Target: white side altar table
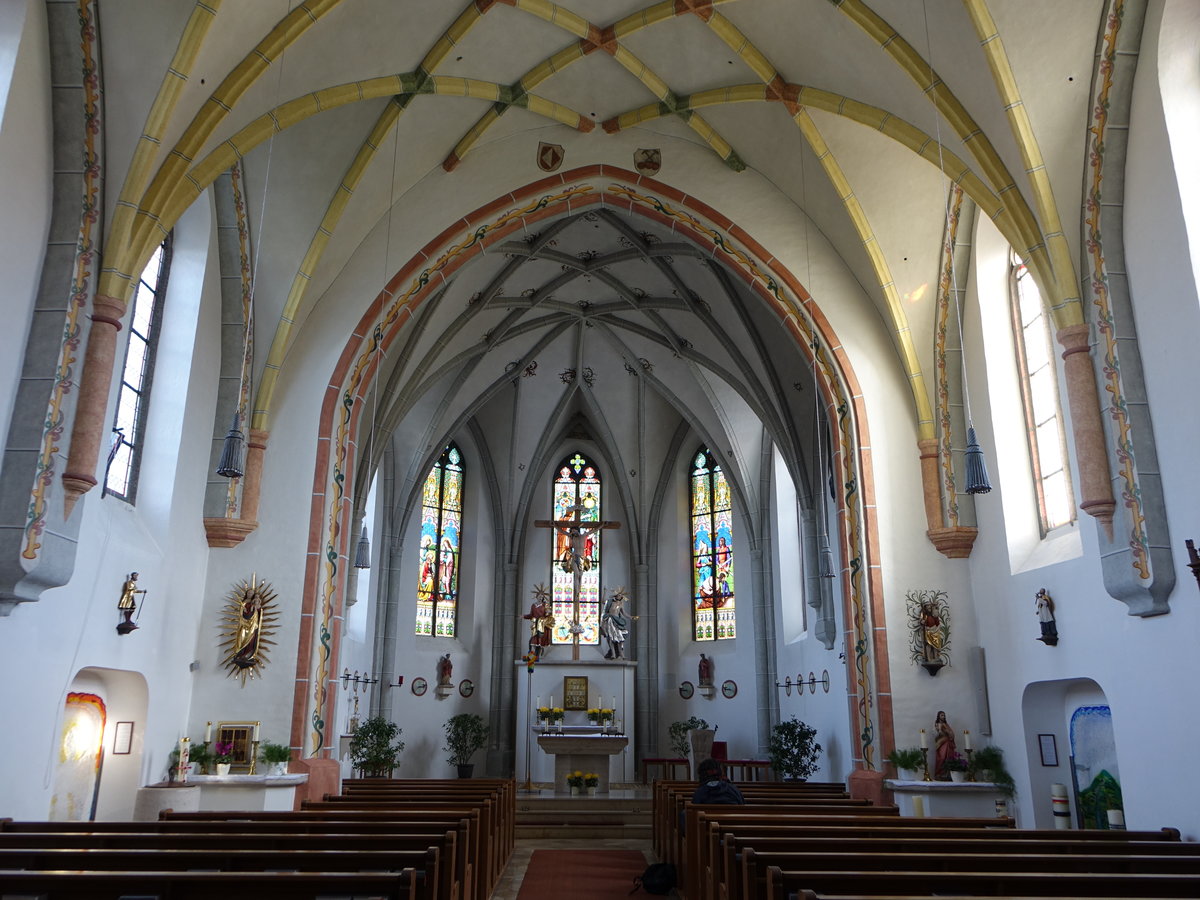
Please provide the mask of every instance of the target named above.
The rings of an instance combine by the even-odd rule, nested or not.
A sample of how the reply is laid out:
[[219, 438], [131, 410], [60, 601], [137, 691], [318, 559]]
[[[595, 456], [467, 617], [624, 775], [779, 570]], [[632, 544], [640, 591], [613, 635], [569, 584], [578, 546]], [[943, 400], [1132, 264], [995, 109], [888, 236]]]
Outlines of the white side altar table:
[[189, 775], [188, 785], [197, 784], [200, 789], [199, 809], [222, 811], [241, 810], [290, 811], [294, 808], [295, 788], [307, 782], [309, 775], [302, 773], [281, 775]]
[[598, 727], [584, 726], [567, 726], [559, 733], [543, 732], [537, 739], [538, 746], [545, 752], [554, 756], [555, 764], [555, 792], [567, 791], [566, 777], [575, 771], [596, 773], [599, 777], [597, 793], [605, 793], [609, 791], [611, 760], [628, 746], [628, 736], [602, 733]]

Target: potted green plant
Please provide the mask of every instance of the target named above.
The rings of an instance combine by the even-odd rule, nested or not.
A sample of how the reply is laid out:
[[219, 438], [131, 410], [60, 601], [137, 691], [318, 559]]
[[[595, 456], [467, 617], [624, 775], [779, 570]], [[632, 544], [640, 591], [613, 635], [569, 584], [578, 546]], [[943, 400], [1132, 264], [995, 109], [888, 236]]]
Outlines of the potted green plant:
[[815, 739], [817, 733], [815, 729], [793, 716], [789, 719], [780, 722], [773, 727], [767, 748], [767, 753], [776, 772], [786, 780], [805, 780], [817, 770], [821, 746]]
[[451, 717], [444, 725], [446, 744], [444, 748], [450, 755], [447, 762], [458, 767], [458, 778], [470, 778], [473, 770], [471, 758], [475, 752], [486, 746], [489, 728], [481, 716], [471, 713], [461, 713]]
[[260, 758], [269, 767], [268, 774], [279, 775], [286, 774], [286, 766], [292, 756], [289, 746], [267, 741], [260, 744]]
[[234, 744], [230, 741], [217, 741], [213, 747], [213, 754], [212, 759], [216, 766], [216, 774], [219, 776], [228, 776], [233, 759]]
[[1007, 797], [1013, 797], [1016, 792], [1014, 779], [1007, 769], [1004, 760], [1003, 750], [993, 745], [988, 745], [974, 752], [968, 769], [974, 776], [977, 781], [992, 782]]
[[213, 760], [211, 751], [205, 743], [193, 741], [189, 755], [190, 763], [196, 768], [196, 774], [202, 775], [206, 775], [210, 774], [209, 767]]
[[918, 772], [922, 770], [926, 762], [924, 750], [913, 748], [896, 748], [888, 756], [888, 761], [894, 765], [901, 780], [915, 780]]
[[957, 782], [961, 782], [965, 781], [968, 765], [966, 760], [961, 756], [955, 753], [948, 756], [943, 764], [943, 770], [949, 774], [952, 781]]
[[688, 719], [674, 722], [668, 728], [671, 749], [677, 758], [686, 758], [689, 754], [688, 732], [697, 729], [708, 729], [709, 725], [704, 719], [693, 716]]
[[404, 742], [397, 739], [401, 732], [400, 727], [381, 716], [372, 716], [361, 722], [350, 743], [350, 754], [353, 767], [359, 770], [364, 777], [390, 777], [392, 770], [398, 765], [400, 754], [404, 748]]

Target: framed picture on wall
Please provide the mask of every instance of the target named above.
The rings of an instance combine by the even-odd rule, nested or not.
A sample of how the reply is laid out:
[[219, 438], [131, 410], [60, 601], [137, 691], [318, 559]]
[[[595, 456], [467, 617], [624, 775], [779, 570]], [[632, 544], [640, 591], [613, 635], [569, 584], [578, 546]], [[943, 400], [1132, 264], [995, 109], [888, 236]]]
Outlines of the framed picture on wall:
[[692, 682], [688, 681], [683, 681], [679, 687], [679, 693], [682, 699], [691, 699], [694, 693], [694, 686]]
[[1056, 738], [1054, 734], [1051, 733], [1047, 734], [1038, 734], [1038, 739], [1042, 766], [1047, 767], [1055, 767], [1059, 765], [1056, 743]]
[[112, 749], [111, 751], [113, 755], [130, 755], [131, 751], [134, 722], [130, 721], [118, 721], [115, 725]]

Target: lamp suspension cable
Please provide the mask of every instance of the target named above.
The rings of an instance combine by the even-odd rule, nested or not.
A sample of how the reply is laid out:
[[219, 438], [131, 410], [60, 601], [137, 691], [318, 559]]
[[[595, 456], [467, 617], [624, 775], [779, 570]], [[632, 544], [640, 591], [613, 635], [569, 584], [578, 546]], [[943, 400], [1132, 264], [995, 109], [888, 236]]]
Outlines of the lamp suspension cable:
[[[226, 478], [241, 478], [244, 474], [244, 463], [245, 435], [241, 427], [244, 417], [243, 401], [248, 381], [252, 377], [251, 342], [254, 326], [254, 302], [257, 285], [257, 274], [261, 254], [274, 142], [279, 126], [273, 111], [278, 108], [282, 89], [283, 66], [286, 44], [281, 50], [278, 60], [277, 79], [274, 102], [271, 110], [273, 125], [268, 143], [263, 192], [259, 218], [258, 237], [254, 242], [250, 279], [250, 287], [243, 327], [244, 331], [237, 397], [230, 429], [225, 438], [216, 474]], [[287, 0], [285, 19], [291, 10], [291, 0]]]
[[[373, 400], [370, 432], [365, 466], [359, 470], [371, 474], [375, 469], [376, 430], [378, 426], [378, 415], [379, 397], [382, 387], [383, 367], [385, 362], [383, 344], [383, 323], [391, 297], [388, 291], [388, 279], [393, 212], [393, 202], [398, 161], [399, 136], [397, 123], [393, 125], [393, 158], [390, 185], [386, 200], [385, 251], [384, 255], [380, 307], [377, 319], [372, 328], [373, 352], [376, 357], [373, 380]], [[367, 525], [364, 520], [356, 549], [354, 567], [360, 569], [370, 569], [370, 545]], [[396, 103], [394, 96], [389, 102]], [[365, 506], [366, 495], [362, 499]]]
[[985, 456], [979, 444], [974, 426], [970, 403], [968, 376], [962, 319], [963, 319], [955, 268], [955, 241], [950, 240], [952, 225], [950, 185], [945, 172], [943, 147], [940, 131], [940, 113], [935, 89], [936, 81], [927, 7], [928, 0], [922, 0], [922, 6], [927, 49], [929, 81], [928, 90], [934, 111], [935, 137], [938, 155], [938, 163], [945, 201], [944, 232], [947, 237], [948, 264], [950, 273], [950, 283], [949, 287], [954, 304], [960, 351], [960, 372], [967, 431], [964, 458], [966, 473], [965, 492], [972, 495], [987, 493], [993, 490], [988, 478]]

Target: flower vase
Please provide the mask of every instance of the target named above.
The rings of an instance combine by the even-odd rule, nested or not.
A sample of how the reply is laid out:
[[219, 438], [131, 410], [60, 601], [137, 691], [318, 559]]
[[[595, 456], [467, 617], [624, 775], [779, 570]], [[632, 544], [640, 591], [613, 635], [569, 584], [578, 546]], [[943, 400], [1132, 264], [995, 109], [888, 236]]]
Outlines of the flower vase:
[[571, 796], [579, 796], [580, 792], [580, 788], [575, 786], [571, 786], [570, 791]]
[[221, 776], [227, 776], [230, 772], [231, 763], [215, 763], [216, 775]]
[[964, 783], [966, 779], [966, 773], [962, 771], [951, 771], [950, 775], [952, 783]]
[[597, 786], [590, 786], [586, 788], [587, 796], [592, 797], [596, 796], [597, 790]]

